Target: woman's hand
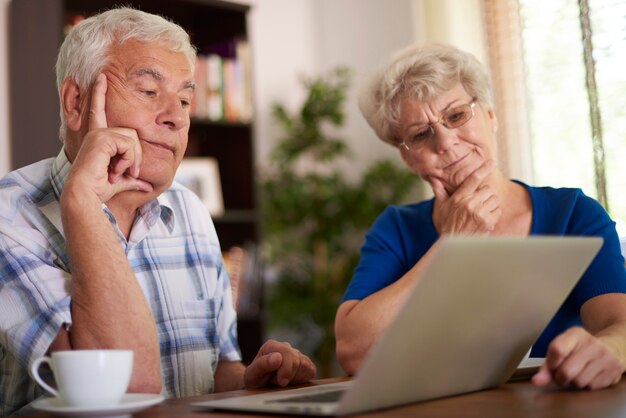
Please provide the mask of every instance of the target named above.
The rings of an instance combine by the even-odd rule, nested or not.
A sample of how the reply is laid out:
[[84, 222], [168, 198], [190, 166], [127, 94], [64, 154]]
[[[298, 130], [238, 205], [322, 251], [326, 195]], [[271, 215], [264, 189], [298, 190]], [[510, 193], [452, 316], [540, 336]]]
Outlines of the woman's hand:
[[572, 385], [579, 388], [598, 389], [609, 387], [619, 382], [624, 371], [624, 367], [618, 358], [600, 338], [596, 337], [581, 327], [574, 327], [555, 338], [549, 346], [545, 362], [533, 377], [532, 382], [537, 385], [542, 386], [553, 383], [561, 386]]
[[457, 190], [450, 194], [446, 190], [441, 180], [433, 177], [429, 180], [435, 196], [433, 219], [436, 227], [440, 235], [467, 235], [488, 234], [493, 231], [501, 216], [500, 199], [493, 188], [484, 181], [494, 170], [496, 166], [493, 161], [486, 161], [463, 181]]

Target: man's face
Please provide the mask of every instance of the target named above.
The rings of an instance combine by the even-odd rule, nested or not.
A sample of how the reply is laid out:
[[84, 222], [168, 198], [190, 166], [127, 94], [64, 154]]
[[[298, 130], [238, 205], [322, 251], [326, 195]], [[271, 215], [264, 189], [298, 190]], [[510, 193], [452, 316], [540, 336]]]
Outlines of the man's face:
[[147, 43], [131, 40], [113, 49], [110, 55], [110, 61], [103, 70], [107, 78], [106, 104], [105, 108], [108, 127], [122, 127], [136, 130], [142, 148], [142, 159], [139, 178], [151, 184], [156, 192], [161, 192], [168, 188], [183, 157], [186, 149], [190, 124], [189, 109], [193, 94], [193, 74], [188, 61], [184, 54], [170, 51], [164, 43]]

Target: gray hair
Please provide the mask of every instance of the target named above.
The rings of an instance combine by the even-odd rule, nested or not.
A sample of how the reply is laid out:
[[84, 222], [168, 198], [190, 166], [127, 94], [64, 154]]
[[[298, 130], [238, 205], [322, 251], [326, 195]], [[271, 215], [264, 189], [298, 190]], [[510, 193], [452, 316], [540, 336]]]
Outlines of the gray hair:
[[[86, 19], [77, 24], [66, 37], [60, 49], [57, 59], [56, 68], [57, 86], [60, 97], [62, 84], [67, 77], [73, 77], [80, 89], [86, 89], [95, 82], [97, 76], [108, 62], [110, 48], [124, 43], [132, 39], [144, 42], [162, 41], [168, 44], [173, 52], [184, 54], [188, 60], [192, 71], [195, 65], [196, 51], [190, 41], [189, 35], [182, 27], [160, 16], [125, 7], [109, 10]], [[68, 126], [61, 106], [61, 126], [59, 131], [60, 139], [64, 141]]]
[[421, 102], [427, 102], [450, 90], [460, 83], [480, 104], [492, 108], [492, 88], [490, 79], [484, 66], [472, 55], [449, 45], [437, 44], [423, 45], [412, 45], [396, 53], [384, 69], [374, 74], [359, 92], [359, 109], [378, 137], [389, 144], [397, 146], [400, 141], [397, 137], [397, 131], [401, 110], [400, 106], [403, 99], [410, 97]]

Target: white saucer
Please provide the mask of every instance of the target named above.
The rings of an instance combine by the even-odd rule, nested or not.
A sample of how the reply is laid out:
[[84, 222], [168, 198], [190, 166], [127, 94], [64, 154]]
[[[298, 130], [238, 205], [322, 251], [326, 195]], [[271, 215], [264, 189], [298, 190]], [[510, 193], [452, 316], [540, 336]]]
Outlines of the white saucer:
[[97, 417], [101, 418], [108, 417], [119, 417], [128, 416], [132, 413], [144, 409], [162, 402], [166, 398], [157, 394], [125, 394], [119, 404], [108, 407], [97, 407], [91, 408], [67, 406], [60, 398], [52, 397], [39, 399], [33, 402], [32, 406], [36, 409], [64, 416], [73, 417]]

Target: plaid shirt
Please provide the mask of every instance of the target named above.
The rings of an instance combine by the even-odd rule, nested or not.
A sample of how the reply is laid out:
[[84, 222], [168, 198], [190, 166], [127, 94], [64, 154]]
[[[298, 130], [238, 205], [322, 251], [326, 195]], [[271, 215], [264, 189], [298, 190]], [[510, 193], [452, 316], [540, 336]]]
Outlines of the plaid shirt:
[[[213, 391], [213, 376], [218, 360], [236, 361], [241, 359], [237, 343], [236, 320], [229, 280], [225, 270], [215, 229], [205, 206], [193, 193], [175, 183], [167, 192], [140, 208], [128, 240], [119, 232], [112, 214], [104, 204], [103, 209], [117, 232], [122, 247], [150, 306], [156, 322], [160, 347], [163, 393], [168, 396], [189, 396]], [[30, 378], [28, 370], [33, 361], [44, 354], [62, 326], [70, 327], [72, 322], [69, 290], [72, 277], [61, 224], [59, 198], [71, 166], [62, 150], [57, 158], [45, 160], [10, 173], [0, 181], [0, 416], [10, 414], [42, 394], [41, 388]]]

